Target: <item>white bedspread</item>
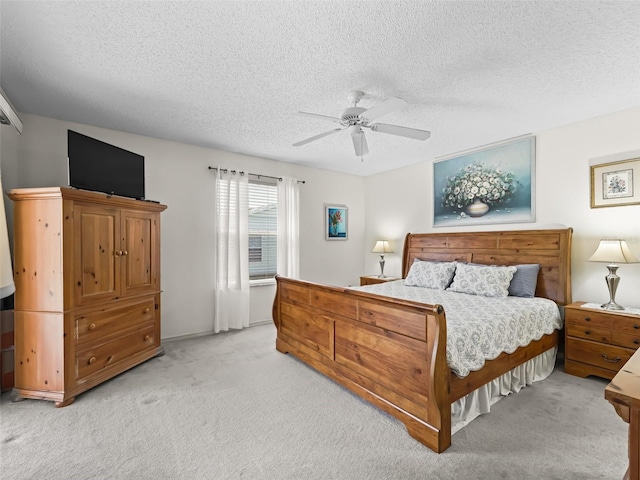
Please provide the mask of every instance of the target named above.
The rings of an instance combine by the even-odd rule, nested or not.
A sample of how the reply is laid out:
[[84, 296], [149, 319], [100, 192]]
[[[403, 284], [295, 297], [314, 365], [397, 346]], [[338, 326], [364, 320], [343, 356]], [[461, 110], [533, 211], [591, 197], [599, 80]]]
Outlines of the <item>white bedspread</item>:
[[494, 298], [404, 285], [404, 279], [384, 283], [354, 288], [381, 295], [432, 304], [439, 304], [444, 307], [447, 323], [447, 364], [459, 377], [465, 377], [472, 371], [480, 370], [486, 361], [494, 359], [503, 352], [512, 353], [519, 347], [528, 345], [531, 341], [540, 339], [543, 335], [552, 333], [554, 329], [562, 329], [562, 321], [558, 307], [553, 301], [541, 298], [528, 298], [514, 297]]

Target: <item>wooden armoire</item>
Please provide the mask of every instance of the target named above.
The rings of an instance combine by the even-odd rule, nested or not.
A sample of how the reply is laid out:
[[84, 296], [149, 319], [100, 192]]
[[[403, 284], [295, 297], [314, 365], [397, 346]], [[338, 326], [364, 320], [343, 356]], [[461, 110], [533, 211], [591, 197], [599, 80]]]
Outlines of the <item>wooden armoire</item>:
[[15, 355], [15, 393], [18, 398], [54, 400], [56, 407], [70, 405], [77, 395], [126, 370], [162, 353], [160, 325], [160, 213], [167, 208], [161, 204], [99, 193], [60, 187], [11, 190], [8, 195], [14, 204]]

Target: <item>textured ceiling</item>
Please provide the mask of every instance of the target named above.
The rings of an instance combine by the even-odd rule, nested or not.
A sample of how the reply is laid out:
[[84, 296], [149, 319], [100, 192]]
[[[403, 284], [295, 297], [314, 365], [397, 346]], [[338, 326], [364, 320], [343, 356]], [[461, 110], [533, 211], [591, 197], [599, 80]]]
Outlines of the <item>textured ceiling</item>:
[[[18, 111], [133, 133], [360, 175], [369, 175], [513, 137], [640, 105], [640, 1], [319, 1], [202, 1], [1, 1], [0, 84]], [[291, 144], [335, 127], [334, 123], [292, 115], [299, 110], [337, 117], [349, 104], [346, 96], [352, 89], [366, 92], [359, 106], [370, 107], [390, 96], [401, 96], [410, 105], [377, 119], [382, 122], [432, 131], [431, 140], [419, 141], [366, 130], [370, 153], [362, 160], [355, 156], [348, 132], [344, 131], [297, 148]]]

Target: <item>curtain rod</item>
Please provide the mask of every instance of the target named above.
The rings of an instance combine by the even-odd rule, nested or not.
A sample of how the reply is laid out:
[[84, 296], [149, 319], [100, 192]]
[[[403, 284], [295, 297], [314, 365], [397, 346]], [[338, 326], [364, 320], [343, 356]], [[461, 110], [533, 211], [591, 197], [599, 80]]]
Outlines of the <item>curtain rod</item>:
[[[275, 179], [279, 181], [282, 181], [282, 177], [277, 177], [266, 175], [250, 173], [246, 173], [243, 171], [229, 170], [225, 168], [220, 170], [224, 173], [240, 174], [242, 176], [246, 174], [251, 176], [268, 178]], [[214, 167], [210, 166], [207, 168], [210, 170], [218, 170], [218, 167]], [[307, 182], [303, 180], [297, 180], [297, 183], [301, 183], [304, 184]]]

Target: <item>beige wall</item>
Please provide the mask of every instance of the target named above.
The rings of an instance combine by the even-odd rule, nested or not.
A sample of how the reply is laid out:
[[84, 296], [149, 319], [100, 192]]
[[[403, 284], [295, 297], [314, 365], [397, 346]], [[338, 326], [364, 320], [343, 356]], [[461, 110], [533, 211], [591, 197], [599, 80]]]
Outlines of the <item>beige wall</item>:
[[[573, 227], [572, 277], [573, 299], [577, 301], [600, 302], [608, 301], [608, 291], [604, 280], [607, 270], [604, 264], [587, 262], [601, 238], [625, 238], [633, 252], [640, 260], [640, 205], [590, 209], [590, 162], [640, 157], [640, 107], [616, 113], [537, 133], [536, 178], [536, 222], [510, 225], [487, 225], [476, 227], [450, 228], [450, 231], [460, 231], [547, 228], [563, 225]], [[364, 262], [366, 272], [374, 273], [378, 272], [377, 255], [369, 253], [376, 239], [388, 238], [394, 241], [396, 253], [386, 256], [385, 272], [397, 275], [401, 273], [402, 242], [407, 232], [427, 232], [441, 229], [433, 228], [433, 162], [429, 160], [416, 165], [366, 178], [366, 220]], [[620, 266], [618, 273], [621, 278], [616, 300], [623, 305], [640, 307], [640, 263]]]
[[[207, 170], [208, 165], [274, 176], [292, 176], [307, 181], [300, 188], [300, 253], [301, 277], [313, 281], [345, 286], [356, 283], [363, 268], [362, 250], [364, 226], [364, 178], [247, 156], [30, 115], [21, 115], [25, 130], [20, 137], [2, 128], [2, 173], [4, 190], [21, 187], [67, 186], [67, 129], [71, 129], [145, 156], [146, 197], [166, 204], [169, 208], [162, 214], [162, 278], [163, 300], [162, 334], [164, 338], [211, 332], [212, 328], [213, 294], [212, 250], [213, 227], [213, 175]], [[325, 241], [323, 227], [324, 203], [348, 204], [350, 216], [348, 241], [331, 242]], [[251, 323], [270, 321], [275, 287], [269, 286], [251, 288]], [[12, 210], [11, 201], [7, 199], [7, 209]]]
[[[406, 232], [432, 232], [433, 200], [432, 159], [402, 169], [364, 178], [82, 125], [30, 115], [21, 115], [26, 127], [21, 137], [11, 127], [2, 127], [0, 148], [3, 188], [67, 185], [66, 154], [66, 130], [70, 128], [145, 156], [147, 197], [165, 203], [169, 207], [162, 217], [163, 338], [210, 332], [213, 305], [211, 261], [213, 181], [206, 167], [210, 165], [276, 176], [290, 175], [307, 181], [301, 188], [301, 277], [312, 281], [341, 285], [357, 284], [359, 274], [378, 274], [378, 255], [369, 252], [377, 239], [391, 239], [396, 253], [386, 255], [385, 273], [399, 275], [403, 240]], [[573, 300], [601, 302], [608, 300], [604, 264], [586, 262], [600, 238], [625, 237], [633, 251], [640, 259], [640, 206], [591, 209], [589, 197], [589, 162], [640, 155], [640, 107], [537, 133], [536, 184], [536, 223], [459, 228], [453, 230], [545, 228], [566, 225], [574, 228], [572, 267]], [[347, 204], [350, 212], [349, 241], [329, 243], [323, 239], [323, 203]], [[640, 264], [620, 266], [621, 281], [616, 299], [623, 305], [640, 307], [637, 291], [640, 286]], [[251, 322], [270, 321], [274, 287], [253, 287], [251, 294]], [[11, 203], [5, 196], [8, 218], [12, 218]]]

